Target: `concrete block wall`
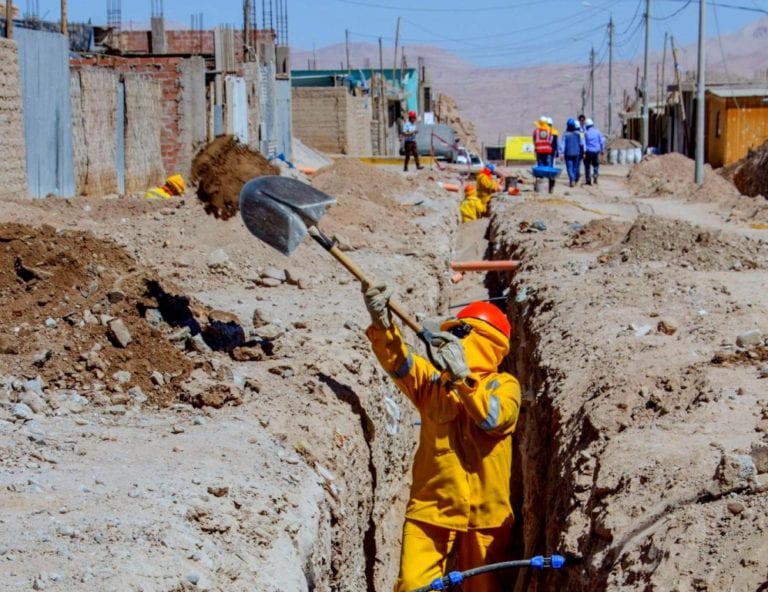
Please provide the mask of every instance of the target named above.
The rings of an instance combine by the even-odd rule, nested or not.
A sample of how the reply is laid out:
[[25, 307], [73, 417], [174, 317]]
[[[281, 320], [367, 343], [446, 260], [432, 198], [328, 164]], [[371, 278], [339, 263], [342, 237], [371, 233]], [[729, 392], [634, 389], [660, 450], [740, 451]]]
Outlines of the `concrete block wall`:
[[364, 98], [351, 96], [344, 87], [325, 88], [315, 87], [293, 88], [292, 98], [293, 120], [293, 134], [306, 144], [318, 150], [335, 154], [371, 155], [372, 151], [370, 128], [371, 113], [364, 107]]
[[23, 109], [18, 50], [14, 41], [0, 38], [0, 197], [19, 196], [27, 196], [27, 187]]
[[366, 99], [363, 97], [357, 97], [347, 94], [346, 141], [346, 154], [357, 155], [373, 155], [371, 131], [372, 112], [366, 106]]

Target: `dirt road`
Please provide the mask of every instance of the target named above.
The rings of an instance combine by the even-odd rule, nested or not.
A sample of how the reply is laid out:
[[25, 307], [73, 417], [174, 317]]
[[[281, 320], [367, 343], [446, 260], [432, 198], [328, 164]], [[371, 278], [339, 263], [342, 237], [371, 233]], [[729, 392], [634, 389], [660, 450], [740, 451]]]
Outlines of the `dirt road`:
[[[289, 260], [254, 240], [236, 218], [215, 222], [190, 197], [170, 204], [133, 198], [9, 201], [0, 213], [0, 240], [6, 248], [0, 294], [7, 304], [0, 328], [0, 463], [0, 578], [10, 590], [388, 590], [395, 575], [402, 513], [416, 432], [415, 415], [374, 362], [362, 333], [367, 320], [358, 285], [315, 245], [303, 244]], [[562, 551], [585, 559], [559, 576], [519, 574], [517, 590], [600, 589], [758, 590], [768, 574], [766, 362], [768, 251], [765, 232], [749, 227], [766, 212], [731, 196], [638, 194], [640, 170], [629, 183], [626, 168], [606, 168], [597, 187], [557, 188], [554, 196], [504, 197], [495, 202], [487, 240], [484, 220], [457, 228], [458, 197], [438, 189], [438, 172], [402, 175], [345, 162], [317, 175], [314, 185], [340, 198], [321, 223], [363, 268], [392, 283], [408, 309], [423, 316], [440, 316], [465, 300], [504, 292], [517, 330], [510, 367], [525, 386], [526, 402], [515, 444], [515, 495], [520, 555]], [[493, 258], [520, 257], [523, 267], [513, 277], [468, 276], [451, 287], [447, 261], [480, 257], [488, 248]], [[110, 323], [122, 319], [133, 340], [123, 346]], [[544, 221], [544, 232], [521, 232], [520, 222]], [[211, 338], [241, 334], [236, 347]], [[14, 251], [27, 248], [19, 269]]]

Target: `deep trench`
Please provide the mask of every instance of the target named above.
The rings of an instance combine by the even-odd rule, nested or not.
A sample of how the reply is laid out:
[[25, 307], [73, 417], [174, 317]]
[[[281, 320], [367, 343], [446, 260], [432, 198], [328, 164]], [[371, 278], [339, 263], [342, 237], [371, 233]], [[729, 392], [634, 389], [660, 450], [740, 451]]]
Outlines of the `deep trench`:
[[[521, 408], [516, 431], [513, 437], [513, 463], [511, 481], [512, 503], [515, 519], [513, 545], [509, 553], [509, 559], [526, 559], [536, 555], [550, 555], [559, 551], [551, 546], [557, 531], [556, 499], [563, 499], [563, 495], [555, 495], [554, 489], [571, 486], [563, 483], [553, 468], [554, 437], [558, 425], [548, 392], [552, 387], [552, 378], [537, 362], [538, 337], [533, 322], [542, 305], [535, 297], [515, 298], [523, 286], [513, 273], [489, 272], [483, 281], [489, 299], [493, 298], [505, 311], [513, 327], [509, 354], [502, 364], [501, 369], [514, 375], [520, 383], [522, 394]], [[516, 592], [561, 590], [567, 588], [565, 575], [550, 570], [536, 571], [522, 569], [506, 571], [502, 576], [505, 589]], [[366, 556], [366, 581], [368, 592], [374, 592], [373, 559], [376, 555], [376, 523], [371, 519], [362, 542]], [[521, 246], [512, 242], [502, 243], [497, 253], [492, 250], [494, 230], [492, 220], [485, 237], [488, 242], [485, 259], [521, 259], [526, 255]], [[348, 402], [359, 417], [370, 448], [372, 435], [367, 428], [365, 412], [348, 397], [339, 397]], [[373, 473], [375, 497], [376, 474], [372, 458], [369, 465]], [[440, 310], [447, 310], [449, 302], [442, 301], [437, 303]]]

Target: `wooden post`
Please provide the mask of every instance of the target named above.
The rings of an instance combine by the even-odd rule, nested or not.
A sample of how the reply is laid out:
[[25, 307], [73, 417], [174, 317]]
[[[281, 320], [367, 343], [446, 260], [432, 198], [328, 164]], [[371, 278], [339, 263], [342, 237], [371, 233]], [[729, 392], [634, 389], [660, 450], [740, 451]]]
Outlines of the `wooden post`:
[[674, 37], [670, 35], [670, 42], [673, 60], [676, 81], [678, 89], [679, 101], [681, 116], [681, 123], [683, 128], [684, 136], [683, 154], [688, 155], [689, 137], [688, 126], [687, 126], [685, 106], [681, 83], [676, 50], [674, 42]]
[[397, 20], [394, 53], [392, 72], [392, 80], [394, 86], [396, 78], [397, 57], [399, 41], [400, 18], [399, 16]]
[[379, 46], [379, 61], [380, 83], [380, 107], [381, 111], [380, 120], [380, 126], [383, 126], [383, 149], [380, 151], [382, 156], [388, 155], [388, 105], [386, 95], [385, 84], [383, 70], [383, 60], [382, 39], [380, 36], [378, 40]]
[[61, 0], [61, 33], [64, 35], [68, 35], [68, 28], [67, 5], [67, 0]]
[[243, 43], [244, 47], [243, 54], [244, 61], [252, 61], [252, 43], [251, 4], [251, 0], [244, 0], [244, 18]]
[[5, 35], [7, 39], [13, 39], [13, 9], [12, 0], [6, 0], [5, 11], [6, 24], [6, 28]]

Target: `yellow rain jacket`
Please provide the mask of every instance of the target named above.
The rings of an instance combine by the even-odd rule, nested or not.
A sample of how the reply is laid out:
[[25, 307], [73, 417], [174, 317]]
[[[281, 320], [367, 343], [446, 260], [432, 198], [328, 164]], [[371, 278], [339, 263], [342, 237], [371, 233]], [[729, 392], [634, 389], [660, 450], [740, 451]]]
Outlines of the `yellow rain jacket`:
[[460, 206], [461, 219], [462, 223], [478, 219], [486, 213], [487, 209], [486, 205], [479, 199], [474, 188], [470, 186], [471, 189], [465, 189], [465, 196]]
[[477, 195], [482, 204], [487, 208], [493, 194], [494, 193], [500, 190], [499, 184], [495, 182], [491, 176], [483, 172], [481, 172], [476, 175], [477, 189]]
[[413, 482], [406, 514], [408, 519], [460, 531], [498, 527], [511, 520], [510, 487], [512, 452], [511, 436], [516, 426], [520, 403], [520, 389], [518, 381], [510, 374], [497, 372], [497, 368], [509, 349], [508, 341], [503, 334], [482, 320], [468, 318], [447, 323], [465, 322], [472, 326], [472, 332], [462, 340], [471, 375], [453, 388], [428, 360], [412, 353], [395, 324], [388, 329], [370, 326], [366, 333], [379, 362], [390, 374], [397, 386], [419, 410], [421, 418], [420, 440], [413, 465]]
[[159, 198], [164, 199], [169, 199], [175, 196], [179, 196], [183, 194], [186, 188], [185, 182], [182, 176], [178, 174], [167, 177], [165, 185], [158, 187], [153, 187], [146, 192], [144, 197], [148, 199], [155, 199]]

